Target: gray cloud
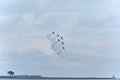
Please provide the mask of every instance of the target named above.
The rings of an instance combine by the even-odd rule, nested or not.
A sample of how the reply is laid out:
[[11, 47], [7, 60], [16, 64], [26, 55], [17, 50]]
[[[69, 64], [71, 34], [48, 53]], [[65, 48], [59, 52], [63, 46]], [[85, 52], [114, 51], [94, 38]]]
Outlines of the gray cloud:
[[[108, 74], [113, 72], [115, 73], [119, 73], [118, 62], [119, 64], [119, 49], [120, 39], [119, 37], [120, 33], [119, 23], [120, 21], [119, 12], [120, 14], [119, 7], [120, 2], [117, 0], [100, 0], [98, 1], [94, 0], [88, 1], [90, 0], [69, 0], [71, 1], [65, 0], [57, 0], [59, 1], [53, 0], [35, 0], [37, 1], [31, 0], [18, 0], [20, 1], [12, 0], [3, 0], [5, 1], [0, 1], [0, 44], [0, 54], [2, 57], [0, 61], [0, 64], [3, 64], [2, 68], [8, 64], [9, 62], [9, 66], [7, 66], [5, 70], [9, 68], [16, 70], [17, 68], [18, 72], [19, 72], [23, 73], [21, 69], [26, 69], [26, 73], [31, 72], [33, 71], [29, 70], [33, 67], [35, 67], [36, 68], [34, 72], [35, 73], [40, 73], [41, 70], [43, 74], [47, 73], [46, 71], [48, 70], [48, 75], [52, 75], [51, 72], [53, 72], [53, 74], [59, 73], [64, 74], [71, 73], [68, 75], [76, 75], [80, 73], [82, 71], [84, 75], [88, 74], [87, 70], [91, 72], [91, 70], [94, 70], [93, 75], [102, 73], [98, 68], [105, 70], [107, 72], [102, 74], [108, 75]], [[63, 56], [70, 57], [74, 58], [75, 57], [79, 58], [79, 62], [72, 62], [68, 60], [60, 59], [59, 57], [51, 55], [45, 54], [46, 53], [50, 51], [49, 43], [46, 39], [46, 34], [50, 32], [54, 31], [59, 33], [65, 37], [65, 42], [69, 47], [71, 51], [73, 48], [73, 51], [64, 54]], [[64, 67], [65, 73], [64, 72], [60, 72]], [[106, 63], [102, 65], [98, 64], [101, 63]], [[28, 65], [31, 68], [27, 69]], [[40, 70], [39, 68], [40, 66], [42, 66]], [[74, 68], [71, 72], [69, 71]], [[69, 65], [71, 64], [75, 66], [73, 66]], [[112, 71], [110, 73], [109, 70], [110, 70]], [[111, 67], [108, 69], [106, 68]], [[112, 69], [113, 68], [112, 67], [115, 69], [111, 70]], [[39, 69], [40, 71], [36, 70]], [[82, 67], [79, 66], [82, 65]], [[70, 44], [71, 46], [68, 45]], [[25, 52], [23, 51], [26, 50]], [[62, 64], [63, 66], [60, 65]], [[81, 69], [78, 68], [80, 67]]]

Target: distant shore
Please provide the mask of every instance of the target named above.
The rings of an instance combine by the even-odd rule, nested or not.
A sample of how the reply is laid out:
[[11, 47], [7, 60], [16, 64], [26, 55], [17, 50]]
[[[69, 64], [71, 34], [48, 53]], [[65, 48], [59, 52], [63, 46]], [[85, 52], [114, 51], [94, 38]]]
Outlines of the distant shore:
[[43, 77], [39, 75], [15, 75], [13, 76], [0, 76], [0, 78], [8, 78], [21, 79], [117, 79], [114, 77]]

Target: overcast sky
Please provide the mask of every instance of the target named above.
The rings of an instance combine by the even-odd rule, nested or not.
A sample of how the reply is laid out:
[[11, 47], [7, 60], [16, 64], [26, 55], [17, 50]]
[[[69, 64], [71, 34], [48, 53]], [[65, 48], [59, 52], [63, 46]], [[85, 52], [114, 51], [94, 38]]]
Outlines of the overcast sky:
[[[88, 77], [107, 76], [111, 77], [114, 75], [120, 78], [120, 36], [120, 0], [1, 0], [0, 3], [0, 75], [7, 75], [6, 71], [11, 70], [15, 72], [15, 74], [36, 74], [44, 76], [71, 76]], [[62, 55], [66, 57], [64, 58], [59, 58], [55, 53], [50, 47], [50, 42], [45, 36], [53, 31], [58, 33], [64, 37], [65, 43], [68, 47], [66, 47], [66, 52]], [[72, 60], [64, 59], [69, 58]]]

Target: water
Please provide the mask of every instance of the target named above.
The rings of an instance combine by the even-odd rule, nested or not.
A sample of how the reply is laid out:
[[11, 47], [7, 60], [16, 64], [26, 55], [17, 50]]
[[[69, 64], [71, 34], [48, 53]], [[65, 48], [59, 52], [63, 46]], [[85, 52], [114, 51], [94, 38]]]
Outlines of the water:
[[6, 78], [0, 78], [0, 80], [120, 80], [119, 78], [115, 79], [14, 79], [10, 78], [4, 79]]

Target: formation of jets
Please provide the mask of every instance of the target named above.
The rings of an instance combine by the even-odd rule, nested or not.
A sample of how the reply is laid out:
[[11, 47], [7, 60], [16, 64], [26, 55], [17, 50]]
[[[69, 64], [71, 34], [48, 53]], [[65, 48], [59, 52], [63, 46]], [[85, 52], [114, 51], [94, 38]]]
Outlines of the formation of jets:
[[[52, 32], [52, 34], [57, 36], [58, 37], [57, 40], [59, 42], [64, 46], [63, 37], [62, 37], [58, 34], [57, 34], [54, 32]], [[61, 48], [65, 50], [65, 47], [63, 47]]]

